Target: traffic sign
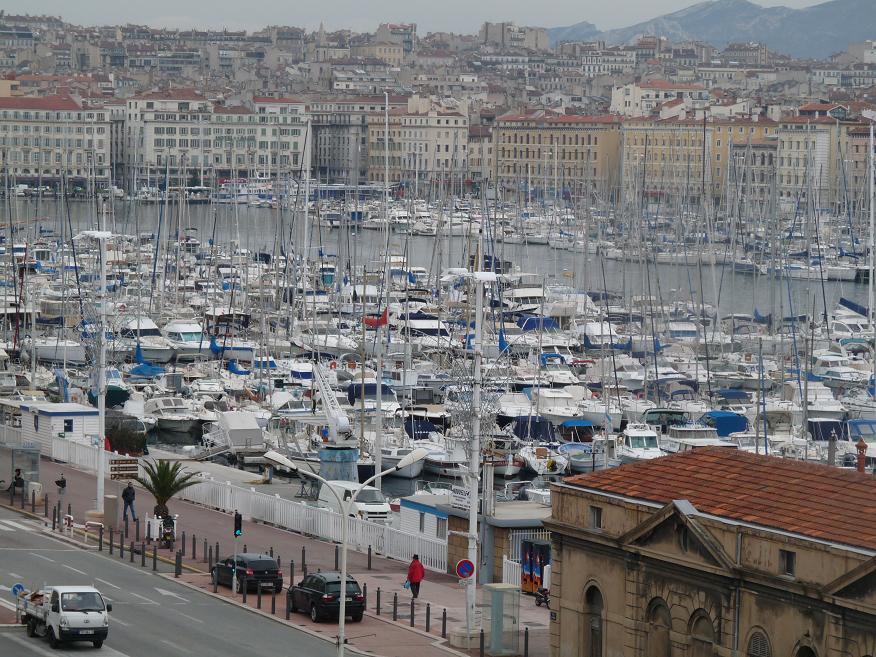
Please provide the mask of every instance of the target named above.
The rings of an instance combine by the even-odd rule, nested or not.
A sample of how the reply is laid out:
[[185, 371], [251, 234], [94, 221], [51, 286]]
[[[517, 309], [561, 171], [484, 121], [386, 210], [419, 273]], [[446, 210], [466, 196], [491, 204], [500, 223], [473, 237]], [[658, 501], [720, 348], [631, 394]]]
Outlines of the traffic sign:
[[129, 479], [133, 479], [137, 477], [139, 473], [139, 461], [135, 458], [114, 458], [110, 460], [110, 476], [112, 480]]
[[474, 573], [475, 567], [472, 561], [467, 559], [459, 560], [456, 566], [456, 572], [457, 576], [463, 579], [470, 578]]
[[16, 583], [11, 589], [12, 596], [17, 598], [25, 589], [24, 585], [20, 583]]

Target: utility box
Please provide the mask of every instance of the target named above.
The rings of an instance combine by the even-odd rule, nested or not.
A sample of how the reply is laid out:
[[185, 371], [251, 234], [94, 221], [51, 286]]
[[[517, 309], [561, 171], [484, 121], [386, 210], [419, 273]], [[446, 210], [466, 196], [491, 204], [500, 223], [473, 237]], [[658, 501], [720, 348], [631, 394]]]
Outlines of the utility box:
[[117, 495], [107, 494], [104, 497], [104, 514], [103, 521], [104, 525], [107, 529], [111, 527], [118, 528], [122, 525], [120, 524], [119, 505], [119, 499]]
[[485, 607], [483, 613], [483, 626], [486, 637], [485, 651], [487, 655], [496, 656], [519, 655], [520, 601], [520, 588], [515, 584], [497, 584], [484, 584], [484, 597]]

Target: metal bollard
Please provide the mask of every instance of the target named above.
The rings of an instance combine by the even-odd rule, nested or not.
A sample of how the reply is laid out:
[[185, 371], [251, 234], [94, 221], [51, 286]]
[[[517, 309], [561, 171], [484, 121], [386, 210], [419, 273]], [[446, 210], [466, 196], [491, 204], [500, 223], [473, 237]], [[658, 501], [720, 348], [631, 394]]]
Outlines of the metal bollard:
[[307, 575], [306, 556], [306, 546], [302, 546], [301, 555], [302, 571], [305, 577]]
[[269, 550], [269, 553], [272, 558], [274, 555], [274, 549], [272, 545]]
[[193, 561], [197, 561], [196, 550], [196, 535], [193, 534], [192, 539], [192, 544], [191, 557]]
[[261, 582], [257, 582], [257, 609], [261, 610], [262, 606], [262, 589]]
[[140, 542], [140, 522], [139, 518], [135, 520], [135, 541]]
[[381, 614], [381, 591], [380, 587], [378, 587], [376, 595], [376, 613], [379, 617]]
[[123, 519], [124, 525], [124, 537], [127, 538], [129, 534], [129, 522], [127, 517], [126, 515]]
[[35, 505], [36, 501], [35, 494], [35, 490], [31, 489], [31, 513], [35, 513]]
[[153, 572], [157, 570], [157, 544], [153, 544], [152, 561], [152, 568]]
[[523, 657], [529, 657], [529, 629], [527, 625], [524, 630], [524, 642]]
[[368, 546], [367, 557], [367, 570], [372, 570], [372, 546], [370, 545]]
[[209, 546], [208, 557], [208, 567], [211, 571], [212, 570], [213, 564], [213, 546], [211, 545]]
[[335, 565], [334, 567], [335, 571], [339, 571], [339, 545], [335, 544]]
[[218, 540], [215, 544], [215, 548], [214, 552], [215, 562], [218, 563], [220, 559], [219, 554], [219, 543]]
[[485, 643], [485, 633], [482, 627], [479, 634], [479, 653], [480, 657], [484, 657]]
[[430, 603], [427, 602], [426, 606], [425, 627], [426, 633], [430, 632], [431, 622], [431, 608]]
[[364, 606], [367, 610], [367, 602], [368, 598], [367, 591], [368, 591], [367, 586], [367, 582], [365, 582], [362, 587], [362, 591]]
[[181, 535], [182, 538], [181, 543], [181, 553], [184, 558], [186, 556], [185, 552], [186, 546], [186, 535], [184, 530]]
[[290, 570], [289, 581], [290, 585], [294, 583], [295, 579], [295, 564], [294, 560], [290, 560]]
[[131, 541], [129, 547], [130, 562], [133, 563], [135, 554], [134, 547], [134, 543], [135, 542]]
[[48, 504], [49, 498], [48, 494], [44, 494], [44, 517], [48, 518]]
[[145, 542], [141, 541], [140, 545], [141, 559], [141, 567], [145, 567], [146, 565], [146, 546]]
[[410, 601], [410, 626], [413, 627], [415, 626], [415, 598], [412, 597]]
[[271, 614], [272, 616], [276, 614], [276, 587], [272, 587], [271, 608]]
[[54, 532], [56, 529], [56, 525], [57, 517], [56, 510], [53, 506], [52, 515], [52, 531]]
[[247, 601], [247, 592], [248, 586], [247, 579], [244, 575], [241, 582], [242, 590], [242, 601], [245, 605]]
[[206, 539], [204, 539], [203, 542], [203, 552], [202, 550], [203, 558], [203, 562], [206, 563], [208, 562], [208, 544]]
[[177, 579], [181, 576], [182, 568], [182, 556], [181, 551], [177, 550], [175, 557], [175, 571], [174, 575]]
[[101, 525], [98, 529], [98, 549], [99, 551], [103, 551], [103, 541], [104, 529]]
[[282, 565], [281, 559], [279, 553], [278, 553], [276, 557], [276, 559], [278, 570], [281, 569]]
[[73, 516], [72, 515], [72, 508], [71, 503], [68, 503], [67, 508], [67, 515]]
[[114, 528], [110, 526], [109, 533], [109, 554], [113, 556], [114, 545], [113, 540], [114, 542]]
[[243, 552], [246, 553], [248, 552], [248, 548], [246, 543], [245, 543], [243, 548]]
[[123, 538], [124, 538], [121, 532], [120, 531], [119, 538], [119, 555], [120, 559], [124, 559], [124, 543]]
[[218, 571], [216, 570], [211, 570], [212, 579], [213, 587], [213, 593], [217, 593], [218, 591]]
[[393, 594], [393, 613], [392, 617], [393, 621], [397, 621], [398, 617], [398, 612], [397, 608], [398, 604], [398, 596], [397, 592]]
[[447, 631], [447, 612], [445, 607], [442, 613], [442, 622], [441, 637], [446, 639]]

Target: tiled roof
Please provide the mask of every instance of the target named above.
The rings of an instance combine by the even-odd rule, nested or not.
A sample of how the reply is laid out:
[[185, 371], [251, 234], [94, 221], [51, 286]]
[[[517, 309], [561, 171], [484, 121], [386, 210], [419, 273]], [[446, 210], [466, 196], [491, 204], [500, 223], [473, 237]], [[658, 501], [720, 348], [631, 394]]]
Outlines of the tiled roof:
[[565, 483], [661, 504], [685, 498], [701, 512], [823, 540], [876, 550], [876, 476], [830, 466], [754, 454], [740, 450], [723, 448], [706, 448], [568, 478]]
[[68, 95], [55, 95], [38, 97], [26, 96], [0, 97], [0, 109], [7, 109], [63, 111], [82, 110], [80, 106], [73, 98]]

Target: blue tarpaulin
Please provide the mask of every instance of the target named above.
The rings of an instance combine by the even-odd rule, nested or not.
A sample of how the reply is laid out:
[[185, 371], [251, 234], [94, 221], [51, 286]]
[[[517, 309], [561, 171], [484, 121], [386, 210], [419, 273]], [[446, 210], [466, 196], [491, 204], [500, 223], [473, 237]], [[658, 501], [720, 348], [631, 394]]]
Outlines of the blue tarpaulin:
[[548, 420], [540, 416], [521, 416], [514, 419], [513, 433], [522, 440], [546, 442], [554, 442], [556, 438], [553, 424]]
[[517, 325], [524, 331], [531, 331], [541, 329], [551, 330], [558, 329], [558, 325], [554, 319], [532, 315], [522, 315], [517, 321]]

